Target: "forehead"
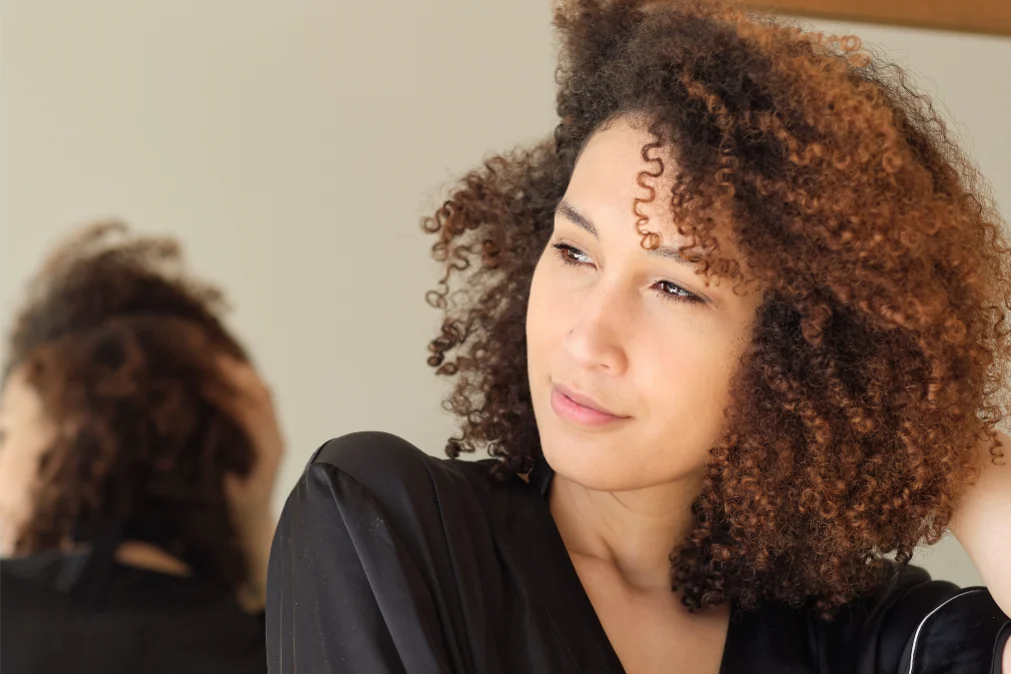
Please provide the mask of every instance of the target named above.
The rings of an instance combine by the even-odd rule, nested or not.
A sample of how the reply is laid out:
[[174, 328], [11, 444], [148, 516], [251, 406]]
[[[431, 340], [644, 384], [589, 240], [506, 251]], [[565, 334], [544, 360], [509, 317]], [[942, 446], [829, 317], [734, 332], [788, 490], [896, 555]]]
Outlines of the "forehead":
[[[643, 160], [643, 150], [653, 139], [648, 132], [633, 120], [620, 118], [609, 123], [590, 137], [581, 152], [569, 184], [569, 192], [578, 192], [595, 197], [602, 201], [643, 196], [646, 192], [638, 183], [640, 173], [644, 171], [656, 172], [660, 165], [655, 162]], [[670, 161], [667, 153], [660, 150], [653, 150], [650, 156], [657, 156], [663, 161], [664, 177], [650, 179], [652, 186], [661, 189], [670, 185]]]
[[[672, 190], [677, 167], [669, 148], [652, 146], [655, 140], [641, 120], [630, 118], [617, 118], [591, 136], [579, 156], [564, 198], [592, 220], [598, 229], [626, 228], [633, 234], [640, 216], [646, 216], [645, 229], [660, 234], [663, 243], [674, 246], [683, 238], [678, 234], [671, 206]], [[734, 244], [733, 228], [726, 217], [714, 217], [717, 227], [716, 235], [719, 240], [721, 255], [736, 259], [740, 257], [740, 252]]]

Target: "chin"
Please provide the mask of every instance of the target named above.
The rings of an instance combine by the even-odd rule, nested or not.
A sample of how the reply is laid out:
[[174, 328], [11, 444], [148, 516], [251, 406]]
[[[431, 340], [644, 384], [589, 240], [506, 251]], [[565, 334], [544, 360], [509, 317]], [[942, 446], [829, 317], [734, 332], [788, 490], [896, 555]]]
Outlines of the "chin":
[[651, 482], [648, 471], [636, 470], [636, 462], [621, 449], [630, 445], [613, 439], [564, 437], [567, 433], [554, 432], [542, 435], [541, 441], [544, 458], [555, 473], [585, 488], [597, 491], [627, 491], [649, 486]]
[[628, 492], [688, 481], [693, 483], [704, 476], [708, 453], [703, 450], [696, 452], [687, 447], [670, 446], [664, 451], [649, 451], [664, 444], [655, 438], [620, 431], [611, 433], [587, 432], [557, 422], [547, 424], [541, 430], [541, 445], [544, 459], [555, 473], [587, 489], [606, 492]]

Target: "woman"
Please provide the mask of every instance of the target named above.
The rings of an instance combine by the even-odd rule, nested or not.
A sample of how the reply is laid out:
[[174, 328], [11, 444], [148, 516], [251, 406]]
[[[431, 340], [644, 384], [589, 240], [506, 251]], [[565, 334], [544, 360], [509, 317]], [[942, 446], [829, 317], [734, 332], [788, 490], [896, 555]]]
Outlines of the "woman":
[[55, 252], [29, 287], [27, 303], [15, 320], [8, 345], [0, 404], [0, 514], [3, 630], [0, 660], [4, 674], [59, 672], [264, 672], [263, 611], [267, 558], [274, 525], [270, 501], [282, 445], [269, 393], [251, 365], [244, 349], [222, 324], [223, 296], [216, 290], [182, 274], [179, 248], [173, 240], [129, 236], [122, 225], [104, 223], [78, 234]]
[[[1011, 607], [1006, 540], [1011, 540], [1011, 480], [1001, 433], [1010, 348], [1004, 316], [1011, 294], [1008, 250], [999, 218], [979, 179], [923, 96], [913, 92], [901, 71], [868, 58], [854, 38], [826, 39], [707, 3], [583, 0], [564, 3], [555, 14], [563, 42], [556, 132], [540, 146], [495, 157], [467, 177], [427, 225], [447, 272], [429, 301], [447, 313], [429, 363], [457, 382], [447, 405], [462, 418], [462, 433], [448, 444], [451, 458], [483, 446], [494, 458], [476, 463], [436, 460], [388, 434], [362, 433], [335, 439], [317, 451], [286, 505], [273, 546], [268, 583], [268, 661], [272, 672], [630, 672], [848, 672], [986, 672], [1011, 670], [1006, 613]], [[991, 587], [961, 590], [907, 565], [917, 544], [936, 542], [949, 527], [959, 538]]]

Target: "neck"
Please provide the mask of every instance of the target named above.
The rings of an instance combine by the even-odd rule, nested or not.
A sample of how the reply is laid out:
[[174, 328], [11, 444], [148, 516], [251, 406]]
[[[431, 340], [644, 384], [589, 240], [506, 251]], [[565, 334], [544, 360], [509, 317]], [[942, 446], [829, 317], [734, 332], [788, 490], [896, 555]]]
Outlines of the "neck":
[[169, 575], [184, 576], [190, 575], [191, 571], [185, 563], [157, 547], [144, 542], [127, 540], [118, 546], [115, 553], [115, 560], [121, 564]]
[[564, 542], [571, 555], [607, 565], [613, 568], [628, 585], [636, 590], [670, 593], [670, 556], [689, 533], [692, 525], [691, 506], [700, 489], [700, 479], [696, 476], [679, 481], [632, 491], [616, 492], [594, 491], [557, 474], [553, 478], [549, 501], [551, 512]]
[[[116, 549], [114, 555], [116, 561], [123, 565], [176, 576], [188, 576], [193, 572], [184, 562], [161, 549], [151, 544], [139, 541], [128, 540], [121, 543]], [[64, 553], [73, 553], [87, 549], [68, 540], [62, 543], [59, 549]], [[18, 557], [18, 555], [6, 551], [2, 556]]]

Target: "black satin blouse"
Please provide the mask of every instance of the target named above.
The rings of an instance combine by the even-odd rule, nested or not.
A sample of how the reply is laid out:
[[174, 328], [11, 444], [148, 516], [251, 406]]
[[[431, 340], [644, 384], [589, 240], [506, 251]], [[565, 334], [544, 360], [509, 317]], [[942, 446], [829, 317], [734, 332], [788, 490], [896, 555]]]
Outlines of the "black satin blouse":
[[[490, 478], [490, 461], [469, 462], [435, 459], [395, 436], [369, 431], [332, 440], [317, 451], [286, 503], [272, 549], [268, 582], [267, 637], [268, 669], [274, 674], [344, 673], [523, 674], [623, 674], [623, 669], [582, 586], [556, 528], [546, 500], [551, 470], [536, 472], [529, 484], [518, 478], [503, 484]], [[961, 590], [947, 582], [931, 581], [925, 571], [909, 566], [870, 597], [847, 606], [831, 624], [805, 612], [770, 603], [736, 617], [730, 624], [720, 674], [763, 672], [838, 674], [981, 674], [1000, 671], [999, 653], [1011, 627], [984, 587]]]
[[54, 552], [0, 561], [0, 673], [11, 674], [265, 674], [264, 616], [243, 613], [231, 592], [198, 577], [179, 577], [111, 562], [100, 574], [94, 574], [90, 555]]

